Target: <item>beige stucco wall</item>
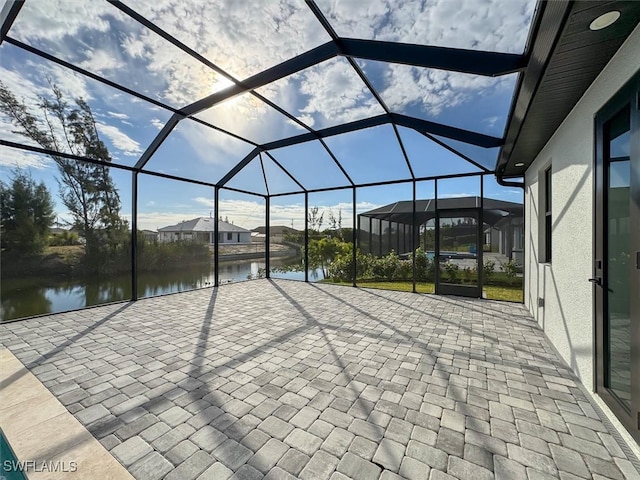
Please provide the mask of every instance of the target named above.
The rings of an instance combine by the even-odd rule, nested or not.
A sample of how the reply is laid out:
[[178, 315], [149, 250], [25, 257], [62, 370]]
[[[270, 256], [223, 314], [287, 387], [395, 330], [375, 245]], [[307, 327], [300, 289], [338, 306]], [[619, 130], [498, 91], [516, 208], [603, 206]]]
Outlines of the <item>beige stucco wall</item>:
[[[526, 172], [525, 181], [526, 185], [525, 204], [527, 223], [525, 239], [526, 245], [525, 303], [560, 353], [589, 389], [593, 389], [593, 299], [592, 286], [587, 280], [592, 275], [592, 238], [593, 230], [592, 213], [593, 209], [594, 115], [640, 68], [640, 26], [634, 31], [577, 104]], [[541, 173], [550, 163], [552, 170], [553, 257], [551, 264], [538, 263], [539, 245], [539, 222]], [[545, 307], [538, 307], [538, 298], [544, 298]]]

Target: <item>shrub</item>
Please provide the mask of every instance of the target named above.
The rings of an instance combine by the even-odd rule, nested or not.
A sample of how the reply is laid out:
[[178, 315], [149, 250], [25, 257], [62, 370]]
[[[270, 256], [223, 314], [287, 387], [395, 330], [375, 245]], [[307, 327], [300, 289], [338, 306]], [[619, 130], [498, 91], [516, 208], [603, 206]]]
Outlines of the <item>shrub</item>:
[[340, 255], [331, 262], [328, 269], [329, 278], [330, 278], [334, 281], [341, 281], [345, 282], [352, 281], [353, 273], [353, 259], [352, 255]]
[[[349, 282], [353, 280], [353, 253], [349, 247], [348, 252], [344, 252], [335, 257], [329, 266], [329, 277], [334, 281], [338, 281]], [[364, 254], [358, 250], [356, 251], [357, 273], [357, 278], [370, 278], [373, 263], [377, 260], [370, 254]]]
[[421, 248], [416, 249], [416, 281], [423, 282], [435, 282], [435, 261], [427, 256], [427, 253]]
[[503, 265], [503, 268], [505, 272], [505, 274], [508, 280], [509, 284], [512, 284], [516, 276], [518, 268], [516, 263], [511, 259], [507, 262], [507, 263]]
[[400, 265], [400, 259], [393, 250], [388, 255], [376, 259], [372, 267], [372, 271], [374, 279], [379, 280], [385, 280], [389, 281], [393, 280]]
[[444, 267], [446, 272], [449, 277], [449, 281], [452, 283], [456, 283], [458, 279], [458, 273], [459, 269], [458, 265], [450, 262], [447, 262]]
[[413, 265], [411, 260], [401, 260], [398, 267], [396, 271], [396, 278], [403, 281], [407, 281], [411, 278], [413, 271]]
[[211, 252], [208, 245], [196, 242], [184, 241], [167, 242], [147, 241], [142, 233], [138, 232], [137, 242], [138, 246], [138, 263], [140, 271], [155, 271], [175, 268], [179, 268], [186, 265], [192, 265], [211, 262]]
[[492, 261], [488, 261], [484, 263], [483, 268], [483, 279], [486, 283], [490, 280], [493, 275], [495, 271], [495, 262]]
[[467, 267], [462, 270], [462, 278], [465, 283], [471, 283], [476, 273], [476, 270], [472, 268], [468, 267]]
[[347, 256], [352, 257], [352, 244], [348, 242], [343, 242], [338, 239], [325, 237], [320, 239], [313, 239], [309, 241], [309, 263], [311, 268], [322, 268], [324, 278], [331, 278], [329, 271], [331, 266], [337, 259]]
[[65, 246], [76, 245], [80, 244], [78, 235], [74, 232], [66, 231], [59, 234], [49, 236], [49, 246]]

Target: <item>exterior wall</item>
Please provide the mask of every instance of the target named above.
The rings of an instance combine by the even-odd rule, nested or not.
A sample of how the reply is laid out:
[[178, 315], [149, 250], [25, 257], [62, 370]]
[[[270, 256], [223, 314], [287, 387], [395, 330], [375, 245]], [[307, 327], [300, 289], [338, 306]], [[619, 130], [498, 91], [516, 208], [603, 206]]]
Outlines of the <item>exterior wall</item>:
[[[590, 390], [594, 390], [593, 369], [594, 358], [593, 339], [593, 286], [586, 280], [592, 276], [593, 248], [593, 178], [592, 173], [594, 161], [594, 116], [606, 103], [638, 70], [640, 63], [640, 26], [634, 31], [580, 100], [526, 172], [525, 181], [526, 186], [525, 205], [527, 223], [525, 238], [525, 303], [558, 351]], [[550, 264], [538, 263], [541, 242], [539, 228], [541, 216], [543, 173], [550, 164], [552, 171], [552, 260]], [[538, 307], [538, 298], [544, 299], [544, 307]]]
[[[247, 231], [248, 232], [220, 232], [219, 237], [219, 244], [229, 244], [248, 243], [252, 243], [251, 232]], [[228, 239], [228, 233], [231, 233], [231, 239]]]
[[[159, 232], [158, 240], [161, 242], [166, 242], [180, 240], [195, 240], [204, 241], [213, 245], [213, 232], [196, 232], [195, 238], [192, 232]], [[220, 238], [219, 242], [222, 244], [226, 244], [251, 243], [251, 234], [248, 232], [232, 232], [232, 240], [227, 240], [227, 232], [220, 232]], [[240, 236], [238, 240], [238, 235]]]
[[175, 236], [175, 232], [171, 232], [161, 231], [162, 232], [158, 232], [158, 241], [161, 242], [166, 242], [173, 241], [178, 239], [179, 238]]

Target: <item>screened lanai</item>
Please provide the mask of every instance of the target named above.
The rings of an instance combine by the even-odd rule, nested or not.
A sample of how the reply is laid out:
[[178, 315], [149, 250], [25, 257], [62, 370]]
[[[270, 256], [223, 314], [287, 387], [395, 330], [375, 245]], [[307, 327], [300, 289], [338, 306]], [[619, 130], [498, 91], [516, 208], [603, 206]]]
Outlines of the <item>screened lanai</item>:
[[[639, 3], [626, 1], [442, 0], [122, 0], [3, 0], [0, 15], [0, 455], [7, 476], [61, 479], [215, 480], [232, 479], [431, 479], [638, 478], [637, 449], [599, 397], [599, 376], [614, 372], [612, 387], [631, 408], [637, 396], [629, 377], [636, 353], [625, 318], [615, 318], [615, 332], [600, 358], [596, 311], [591, 339], [586, 284], [585, 243], [562, 234], [565, 220], [584, 237], [586, 193], [566, 193], [589, 183], [578, 168], [588, 162], [586, 144], [596, 111], [633, 66], [638, 44]], [[554, 171], [533, 161], [557, 129], [565, 136], [554, 151]], [[630, 130], [614, 120], [605, 123], [610, 132]], [[574, 104], [581, 118], [578, 129], [569, 121]], [[625, 136], [609, 142], [622, 152]], [[616, 157], [616, 171], [630, 161]], [[606, 277], [594, 277], [593, 289]]]
[[[514, 96], [530, 58], [530, 38], [541, 21], [541, 8], [532, 1], [510, 1], [501, 6], [468, 2], [372, 2], [364, 6], [348, 2], [286, 0], [261, 4], [255, 12], [244, 2], [222, 5], [193, 2], [100, 1], [79, 5], [75, 2], [6, 1], [2, 9], [0, 127], [0, 167], [7, 193], [21, 184], [45, 205], [36, 220], [3, 217], [2, 318], [6, 320], [267, 277], [438, 293], [436, 274], [462, 287], [473, 286], [472, 296], [522, 301], [522, 267], [516, 255], [501, 255], [499, 244], [486, 243], [492, 213], [483, 204], [494, 200], [522, 205], [523, 193], [517, 179], [506, 182], [495, 175]], [[415, 215], [422, 199], [447, 200], [470, 197], [479, 199], [474, 210], [432, 219], [434, 241], [430, 250], [417, 235], [404, 235], [402, 251], [394, 259], [368, 248], [357, 222], [360, 214], [400, 201]], [[468, 244], [486, 244], [467, 265], [434, 254], [437, 238], [454, 221], [473, 222], [479, 236]], [[491, 276], [496, 283], [495, 290], [483, 288]]]

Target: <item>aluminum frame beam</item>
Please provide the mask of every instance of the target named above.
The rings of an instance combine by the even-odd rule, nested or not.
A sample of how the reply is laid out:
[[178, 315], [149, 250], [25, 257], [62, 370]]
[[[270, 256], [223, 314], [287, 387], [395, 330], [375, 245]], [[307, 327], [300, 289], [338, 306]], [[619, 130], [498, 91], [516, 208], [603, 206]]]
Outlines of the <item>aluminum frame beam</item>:
[[390, 116], [393, 123], [403, 126], [411, 128], [421, 133], [428, 133], [444, 137], [485, 148], [491, 148], [503, 146], [503, 139], [480, 133], [459, 128], [430, 121], [391, 112]]
[[479, 51], [446, 47], [432, 46], [347, 38], [339, 38], [343, 54], [355, 58], [444, 70], [478, 75], [495, 77], [522, 71], [527, 65], [527, 58], [523, 55], [485, 51]]
[[303, 143], [320, 138], [324, 138], [391, 123], [413, 129], [421, 133], [425, 132], [482, 147], [487, 148], [499, 147], [503, 144], [503, 139], [438, 123], [394, 113], [390, 113], [367, 118], [291, 137], [267, 143], [260, 146], [264, 150], [272, 150]]
[[182, 109], [187, 115], [191, 116], [236, 96], [258, 88], [298, 72], [322, 62], [330, 59], [338, 55], [338, 47], [332, 42], [328, 42], [316, 48], [301, 54], [293, 58], [259, 73], [222, 90], [199, 100], [189, 105]]
[[218, 181], [217, 186], [222, 187], [229, 181], [247, 165], [263, 150], [260, 148], [255, 148], [248, 154], [239, 162], [224, 176]]
[[24, 0], [7, 0], [0, 12], [0, 45], [2, 44], [24, 4]]
[[142, 170], [156, 151], [162, 144], [177, 125], [182, 118], [179, 114], [173, 114], [153, 140], [152, 142], [143, 153], [135, 165], [135, 169]]
[[256, 89], [338, 56], [401, 64], [452, 71], [485, 76], [499, 76], [521, 71], [526, 67], [527, 61], [526, 56], [513, 54], [428, 46], [369, 40], [339, 38], [324, 44], [241, 81], [218, 92], [214, 93], [191, 104], [181, 110], [187, 115], [191, 116], [234, 97]]

